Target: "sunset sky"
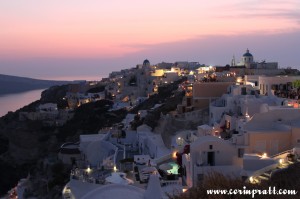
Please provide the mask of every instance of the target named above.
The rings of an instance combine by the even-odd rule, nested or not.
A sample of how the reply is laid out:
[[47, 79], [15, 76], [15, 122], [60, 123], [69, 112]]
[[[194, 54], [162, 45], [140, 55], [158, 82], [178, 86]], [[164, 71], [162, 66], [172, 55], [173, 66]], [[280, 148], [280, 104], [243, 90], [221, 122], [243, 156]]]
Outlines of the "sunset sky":
[[33, 0], [2, 0], [0, 6], [0, 73], [14, 75], [53, 79], [67, 78], [69, 76], [88, 76], [92, 77], [107, 75], [110, 71], [133, 67], [147, 58], [153, 64], [163, 61], [167, 62], [184, 61], [199, 61], [200, 63], [224, 65], [229, 63], [234, 54], [238, 60], [248, 47], [256, 60], [278, 61], [281, 68], [290, 66], [300, 69], [300, 0], [213, 0], [209, 1], [199, 0], [159, 0], [146, 1], [136, 0], [111, 0], [107, 1], [95, 0], [53, 0], [49, 1]]

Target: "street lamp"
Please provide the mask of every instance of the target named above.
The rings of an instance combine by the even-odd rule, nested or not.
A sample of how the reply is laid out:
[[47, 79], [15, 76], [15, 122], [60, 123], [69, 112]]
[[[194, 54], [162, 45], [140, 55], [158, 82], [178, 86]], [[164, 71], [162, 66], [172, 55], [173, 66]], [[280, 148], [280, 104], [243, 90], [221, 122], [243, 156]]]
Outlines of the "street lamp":
[[90, 166], [89, 164], [86, 170], [87, 173], [90, 174], [92, 170], [90, 167]]
[[183, 143], [183, 139], [180, 137], [178, 137], [177, 139], [177, 143], [180, 147]]

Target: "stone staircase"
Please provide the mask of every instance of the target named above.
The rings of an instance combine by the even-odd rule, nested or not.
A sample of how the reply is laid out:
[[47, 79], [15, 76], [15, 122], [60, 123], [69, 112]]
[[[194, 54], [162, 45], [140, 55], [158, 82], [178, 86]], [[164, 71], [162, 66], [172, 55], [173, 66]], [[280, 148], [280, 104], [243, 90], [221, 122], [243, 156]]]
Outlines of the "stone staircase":
[[279, 160], [280, 158], [280, 160], [277, 165], [273, 166], [268, 166], [259, 170], [255, 172], [256, 174], [250, 177], [249, 180], [250, 182], [255, 184], [260, 182], [269, 180], [271, 178], [272, 174], [273, 173], [279, 170], [287, 168], [291, 165], [297, 162], [300, 162], [300, 156], [296, 156], [296, 159], [293, 161], [289, 161], [287, 158], [287, 154], [292, 153], [292, 150], [288, 150], [270, 157]]

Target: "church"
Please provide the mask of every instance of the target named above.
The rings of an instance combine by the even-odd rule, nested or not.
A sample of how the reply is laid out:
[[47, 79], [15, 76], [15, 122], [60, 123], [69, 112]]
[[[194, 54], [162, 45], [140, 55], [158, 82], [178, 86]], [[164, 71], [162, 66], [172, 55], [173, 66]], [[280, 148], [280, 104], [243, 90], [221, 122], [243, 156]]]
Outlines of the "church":
[[264, 60], [260, 62], [258, 62], [254, 60], [254, 56], [250, 52], [248, 48], [241, 58], [240, 62], [236, 62], [234, 55], [231, 61], [231, 66], [228, 66], [227, 70], [239, 76], [250, 75], [262, 75], [273, 76], [280, 75], [285, 73], [285, 70], [278, 67], [278, 62], [267, 62]]
[[248, 48], [245, 53], [243, 55], [241, 59], [241, 61], [236, 64], [235, 58], [234, 56], [231, 62], [231, 67], [244, 67], [250, 69], [278, 69], [278, 62], [266, 62], [265, 60], [260, 62], [258, 62], [254, 61], [254, 57], [253, 56], [250, 52]]

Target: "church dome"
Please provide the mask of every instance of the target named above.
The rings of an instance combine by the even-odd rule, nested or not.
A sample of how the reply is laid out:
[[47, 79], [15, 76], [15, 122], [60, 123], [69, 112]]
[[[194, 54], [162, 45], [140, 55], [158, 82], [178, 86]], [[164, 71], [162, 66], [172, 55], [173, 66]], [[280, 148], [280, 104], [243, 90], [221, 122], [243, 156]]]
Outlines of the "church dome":
[[148, 59], [145, 59], [143, 63], [143, 65], [150, 65], [150, 63]]
[[253, 57], [253, 55], [249, 52], [248, 48], [246, 52], [246, 53], [243, 54], [243, 57]]

